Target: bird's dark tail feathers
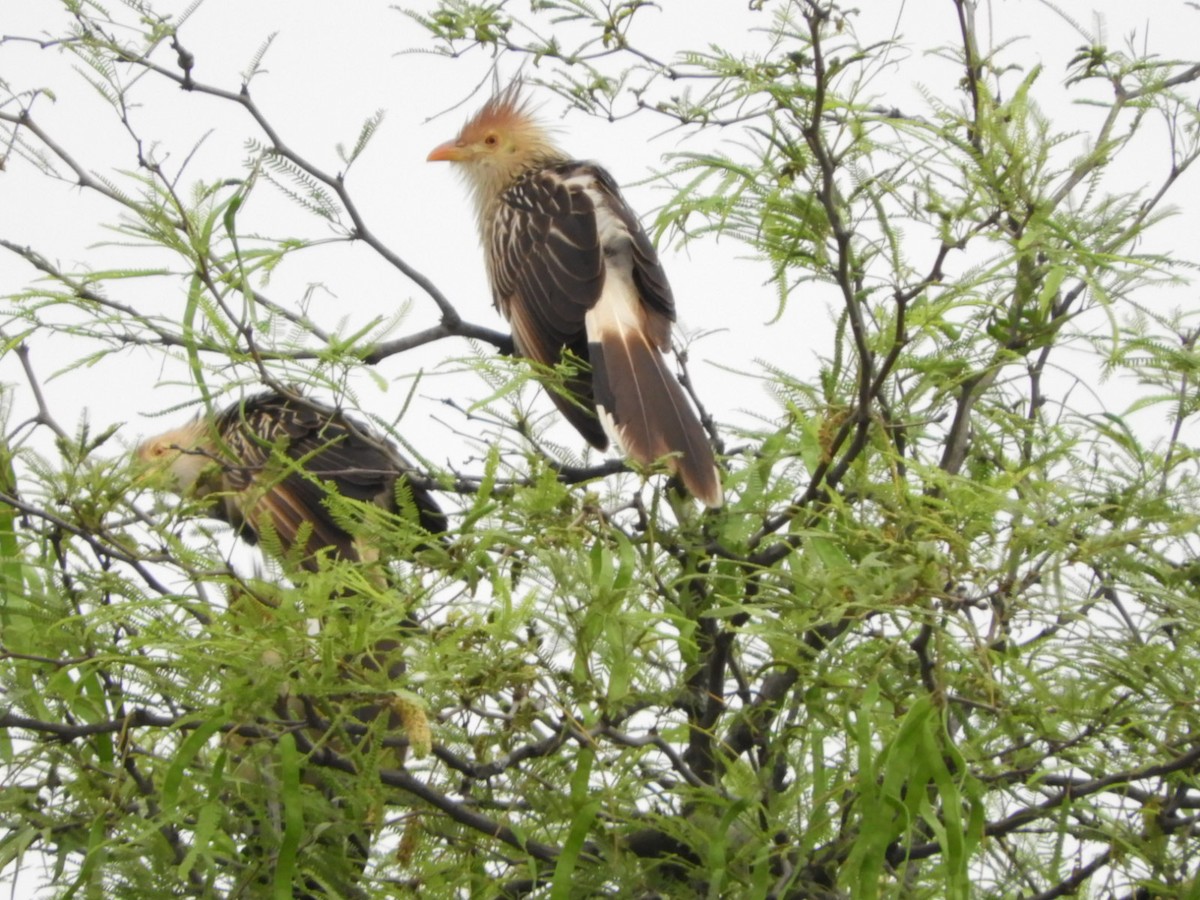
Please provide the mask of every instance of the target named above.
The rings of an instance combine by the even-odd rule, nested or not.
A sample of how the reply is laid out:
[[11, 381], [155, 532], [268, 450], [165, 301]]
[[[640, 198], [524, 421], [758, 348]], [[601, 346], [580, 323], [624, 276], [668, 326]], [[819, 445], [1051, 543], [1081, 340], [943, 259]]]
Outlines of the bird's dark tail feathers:
[[626, 454], [639, 463], [648, 464], [665, 457], [672, 471], [679, 475], [689, 492], [708, 507], [720, 507], [723, 502], [722, 485], [708, 436], [679, 382], [669, 369], [667, 361], [643, 331], [610, 322], [590, 333], [589, 356], [593, 370], [594, 394], [599, 418]]

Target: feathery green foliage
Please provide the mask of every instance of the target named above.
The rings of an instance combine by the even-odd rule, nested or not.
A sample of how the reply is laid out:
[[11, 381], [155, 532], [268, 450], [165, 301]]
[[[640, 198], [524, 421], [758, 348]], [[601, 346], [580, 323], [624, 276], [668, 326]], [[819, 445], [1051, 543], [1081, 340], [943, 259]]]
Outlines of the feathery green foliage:
[[[89, 97], [133, 135], [149, 82], [251, 112], [245, 167], [190, 181], [147, 141], [123, 169], [95, 172], [39, 125], [44, 92], [5, 87], [0, 113], [5, 165], [20, 177], [73, 182], [108, 205], [113, 240], [76, 265], [0, 235], [0, 251], [29, 264], [30, 281], [0, 295], [0, 360], [30, 398], [31, 418], [7, 417], [0, 435], [0, 871], [37, 868], [47, 896], [488, 896], [837, 897], [1190, 896], [1198, 892], [1200, 598], [1196, 310], [1173, 309], [1169, 286], [1194, 297], [1195, 247], [1160, 248], [1200, 155], [1200, 64], [1111, 47], [1096, 33], [1056, 65], [1030, 62], [1025, 44], [984, 41], [966, 0], [945, 5], [960, 42], [941, 49], [867, 36], [856, 12], [818, 0], [751, 2], [755, 49], [653, 48], [655, 3], [439, 1], [404, 15], [427, 31], [421, 49], [457, 59], [474, 49], [527, 59], [526, 77], [621, 130], [649, 117], [681, 138], [658, 183], [669, 191], [650, 232], [694, 249], [737, 243], [769, 289], [736, 300], [722, 364], [741, 410], [719, 414], [727, 506], [702, 513], [657, 475], [590, 460], [550, 430], [531, 366], [495, 355], [507, 338], [473, 323], [369, 228], [351, 187], [279, 139], [251, 92], [269, 37], [237, 85], [208, 84], [183, 63], [187, 29], [144, 2], [130, 19], [75, 3], [63, 39]], [[260, 386], [297, 385], [357, 407], [420, 463], [395, 490], [396, 512], [338, 496], [326, 508], [379, 559], [325, 559], [310, 572], [269, 526], [248, 551], [195, 500], [165, 500], [105, 428], [67, 428], [37, 375], [40, 348], [57, 340], [101, 378], [140, 354], [208, 410]], [[362, 317], [313, 278], [306, 293], [271, 290], [330, 246], [351, 245], [389, 265], [379, 292], [397, 296], [395, 318]], [[737, 331], [755, 303], [791, 353], [750, 360]], [[419, 532], [412, 485], [437, 489], [451, 516], [444, 541]], [[382, 110], [335, 152], [346, 167], [378, 152]], [[909, 94], [905, 51], [936, 51], [941, 79]], [[268, 194], [306, 212], [281, 235], [254, 225]], [[1051, 106], [1077, 100], [1095, 111], [1089, 131], [1069, 132]], [[426, 416], [415, 410], [445, 377], [469, 386]], [[373, 412], [363, 382], [391, 388], [386, 412]], [[453, 430], [453, 451], [435, 448], [425, 422]], [[1137, 151], [1154, 135], [1168, 148], [1150, 164]], [[1145, 165], [1139, 189], [1120, 176]], [[416, 354], [436, 343], [440, 366]]]

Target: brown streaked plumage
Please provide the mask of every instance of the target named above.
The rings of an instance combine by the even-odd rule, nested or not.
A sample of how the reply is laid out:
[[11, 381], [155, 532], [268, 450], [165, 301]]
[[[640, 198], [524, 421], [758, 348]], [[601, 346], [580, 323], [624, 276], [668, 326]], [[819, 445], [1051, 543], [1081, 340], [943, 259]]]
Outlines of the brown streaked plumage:
[[435, 148], [427, 159], [460, 164], [474, 199], [494, 303], [511, 323], [517, 352], [543, 365], [556, 365], [568, 350], [591, 366], [566, 384], [574, 399], [552, 393], [552, 399], [569, 422], [593, 445], [604, 450], [610, 436], [629, 457], [644, 465], [663, 458], [692, 494], [712, 508], [722, 505], [723, 493], [711, 446], [697, 415], [666, 361], [675, 314], [673, 294], [654, 248], [610, 175], [597, 164], [574, 160], [557, 148], [521, 98], [519, 81], [489, 100], [463, 127], [457, 138]]
[[[152, 470], [161, 472], [174, 492], [209, 502], [208, 513], [233, 525], [243, 539], [256, 544], [265, 528], [273, 530], [285, 555], [290, 556], [306, 523], [311, 529], [297, 560], [302, 567], [315, 572], [322, 552], [341, 559], [372, 561], [379, 555], [340, 524], [327, 502], [333, 493], [403, 515], [411, 513], [423, 530], [438, 535], [446, 530], [446, 518], [431, 494], [405, 477], [413, 468], [385, 438], [334, 409], [304, 397], [271, 391], [251, 396], [210, 418], [198, 417], [182, 426], [146, 440], [137, 448], [136, 457]], [[307, 876], [296, 884], [297, 896], [365, 896], [358, 884], [369, 859], [375, 826], [350, 811], [328, 821], [313, 846], [351, 863], [348, 882], [329, 866], [331, 891]], [[380, 639], [342, 670], [352, 679], [356, 670], [384, 671], [393, 682], [405, 674], [402, 637]], [[338, 697], [311, 698], [289, 693], [281, 693], [274, 710], [282, 721], [337, 717], [322, 705]], [[356, 687], [348, 695], [356, 718], [366, 724], [383, 717], [390, 732], [403, 726], [389, 695], [372, 701]], [[306, 770], [305, 779], [333, 802], [346, 795], [332, 770]], [[313, 744], [325, 742], [323, 732], [296, 732]], [[238, 757], [242, 741], [231, 737], [229, 745]], [[397, 750], [392, 765], [404, 764], [404, 750]], [[340, 753], [341, 743], [335, 738], [327, 744]], [[402, 628], [418, 627], [408, 618]]]
[[431, 534], [445, 532], [446, 518], [429, 492], [410, 483], [404, 473], [413, 467], [384, 439], [338, 411], [306, 398], [293, 399], [277, 392], [264, 392], [232, 405], [211, 420], [199, 417], [183, 426], [144, 441], [135, 452], [140, 460], [167, 473], [171, 488], [182, 495], [211, 500], [210, 514], [231, 524], [249, 543], [257, 543], [264, 526], [271, 526], [286, 553], [290, 552], [304, 523], [311, 527], [300, 564], [315, 571], [319, 552], [329, 547], [336, 557], [356, 560], [372, 556], [333, 516], [326, 502], [330, 492], [397, 512], [397, 485], [411, 496], [418, 523]]

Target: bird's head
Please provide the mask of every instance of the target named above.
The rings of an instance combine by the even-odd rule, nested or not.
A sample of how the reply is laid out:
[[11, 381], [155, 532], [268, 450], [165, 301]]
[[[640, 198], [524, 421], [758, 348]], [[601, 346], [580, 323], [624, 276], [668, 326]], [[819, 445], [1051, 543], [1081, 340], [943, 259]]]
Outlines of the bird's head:
[[135, 459], [146, 468], [146, 477], [161, 479], [165, 488], [181, 495], [194, 491], [203, 473], [214, 462], [214, 457], [209, 423], [198, 417], [187, 424], [143, 441], [135, 451]]
[[565, 160], [566, 156], [553, 143], [550, 130], [538, 122], [533, 114], [528, 101], [521, 96], [522, 83], [518, 80], [490, 99], [462, 128], [457, 137], [438, 146], [428, 156], [428, 161], [447, 161], [460, 164], [462, 173], [482, 199], [497, 195], [525, 170], [543, 164]]

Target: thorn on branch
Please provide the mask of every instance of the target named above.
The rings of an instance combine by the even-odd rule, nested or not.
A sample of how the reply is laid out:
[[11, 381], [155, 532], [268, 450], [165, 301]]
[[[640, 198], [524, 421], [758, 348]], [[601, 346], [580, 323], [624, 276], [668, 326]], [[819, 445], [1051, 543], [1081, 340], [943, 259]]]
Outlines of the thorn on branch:
[[184, 75], [181, 85], [181, 89], [190, 90], [193, 88], [194, 84], [192, 80], [191, 73], [195, 60], [194, 55], [180, 44], [176, 35], [173, 35], [171, 39], [171, 47], [176, 51], [177, 57], [177, 62]]
[[495, 344], [497, 354], [506, 357], [514, 357], [518, 355], [515, 347], [515, 340], [511, 334], [505, 337]]

